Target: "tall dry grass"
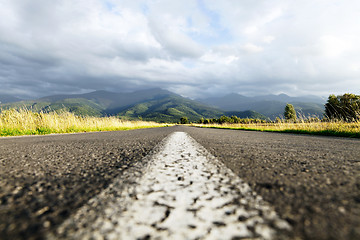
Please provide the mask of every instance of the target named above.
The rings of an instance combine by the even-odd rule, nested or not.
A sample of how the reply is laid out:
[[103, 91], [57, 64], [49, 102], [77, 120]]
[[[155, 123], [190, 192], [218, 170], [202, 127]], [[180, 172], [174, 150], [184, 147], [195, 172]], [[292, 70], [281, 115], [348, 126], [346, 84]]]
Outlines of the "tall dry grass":
[[38, 113], [25, 109], [14, 110], [16, 109], [12, 109], [8, 110], [3, 110], [0, 114], [0, 136], [31, 135], [41, 134], [60, 133], [88, 132], [95, 131], [111, 131], [135, 129], [142, 128], [159, 127], [166, 126], [166, 124], [161, 124], [153, 122], [139, 121], [127, 121], [121, 120], [115, 117], [101, 117], [103, 118], [86, 116], [86, 117], [77, 116], [72, 113], [63, 111], [59, 113], [54, 112], [46, 113], [42, 112]]
[[292, 123], [284, 121], [278, 122], [259, 123], [239, 124], [233, 124], [229, 123], [219, 124], [193, 124], [198, 127], [221, 128], [231, 129], [250, 130], [258, 131], [277, 132], [300, 133], [318, 135], [338, 136], [353, 137], [360, 138], [360, 122], [358, 121], [353, 122], [335, 121], [303, 121]]

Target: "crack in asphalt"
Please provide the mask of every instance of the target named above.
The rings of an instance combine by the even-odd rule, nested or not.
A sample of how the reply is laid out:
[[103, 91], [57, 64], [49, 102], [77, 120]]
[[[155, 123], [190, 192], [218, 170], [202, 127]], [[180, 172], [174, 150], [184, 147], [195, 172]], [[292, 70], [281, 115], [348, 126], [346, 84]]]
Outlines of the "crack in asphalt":
[[[139, 164], [135, 176], [121, 176], [103, 192], [90, 200], [88, 204], [79, 209], [72, 217], [67, 220], [52, 234], [47, 237], [51, 239], [95, 239], [99, 238], [114, 239], [240, 239], [245, 238], [268, 239], [278, 238], [279, 233], [292, 230], [290, 226], [285, 220], [280, 219], [272, 207], [258, 195], [241, 179], [208, 152], [185, 132], [175, 132], [165, 139], [157, 152], [151, 156], [145, 170]], [[136, 179], [124, 186], [123, 181], [129, 178]]]

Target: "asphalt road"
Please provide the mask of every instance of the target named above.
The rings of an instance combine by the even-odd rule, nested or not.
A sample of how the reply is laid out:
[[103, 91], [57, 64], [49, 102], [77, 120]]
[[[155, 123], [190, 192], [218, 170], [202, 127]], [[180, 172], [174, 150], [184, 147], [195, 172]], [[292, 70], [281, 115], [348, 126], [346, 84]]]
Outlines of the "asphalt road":
[[[136, 163], [147, 165], [145, 160], [141, 161], [161, 140], [174, 131], [182, 131], [186, 132], [250, 185], [254, 190], [273, 206], [281, 218], [289, 222], [293, 230], [288, 237], [292, 239], [360, 239], [360, 141], [354, 139], [240, 131], [183, 127], [171, 127], [128, 131], [33, 137], [0, 138], [0, 239], [41, 239], [49, 232], [53, 231], [75, 211], [85, 204], [89, 199], [97, 195], [111, 183], [115, 177], [125, 173], [129, 175], [139, 169], [132, 166]], [[123, 184], [131, 184], [130, 178]]]
[[158, 129], [148, 129], [128, 131], [57, 135], [53, 136], [20, 137], [0, 139], [0, 239], [42, 239], [45, 234], [66, 219], [75, 210], [82, 206], [92, 197], [96, 195], [109, 185], [113, 179], [124, 171], [131, 171], [133, 163], [140, 160], [146, 155], [165, 137], [172, 132], [173, 128], [162, 128]]
[[197, 141], [215, 156], [224, 162], [227, 167], [231, 169], [244, 180], [260, 195], [273, 206], [282, 219], [286, 220], [294, 227], [290, 238], [295, 239], [360, 239], [360, 141], [356, 139], [350, 139], [330, 137], [323, 137], [278, 133], [247, 132], [247, 131], [211, 129], [206, 130], [195, 128], [190, 128], [185, 130]]

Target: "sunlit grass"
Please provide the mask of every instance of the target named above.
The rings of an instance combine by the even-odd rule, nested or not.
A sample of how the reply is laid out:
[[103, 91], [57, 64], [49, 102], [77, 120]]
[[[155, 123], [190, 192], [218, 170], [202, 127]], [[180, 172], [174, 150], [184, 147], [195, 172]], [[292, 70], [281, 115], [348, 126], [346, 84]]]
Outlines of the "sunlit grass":
[[256, 131], [279, 132], [298, 133], [318, 135], [336, 136], [353, 137], [360, 138], [360, 121], [352, 122], [335, 121], [325, 122], [318, 121], [314, 122], [309, 122], [303, 121], [295, 123], [291, 123], [283, 121], [281, 122], [258, 123], [240, 124], [231, 124], [227, 123], [221, 124], [193, 124], [194, 126], [210, 128], [224, 128], [228, 129], [251, 130]]
[[56, 133], [70, 133], [81, 132], [104, 131], [112, 131], [136, 129], [142, 128], [163, 127], [168, 125], [166, 124], [161, 124], [153, 122], [141, 121], [131, 121], [121, 120], [115, 117], [95, 117], [85, 116], [83, 117], [74, 115], [73, 113], [63, 111], [59, 113], [54, 112], [46, 113], [36, 113], [26, 109], [15, 110], [14, 108], [9, 110], [5, 110], [0, 113], [0, 136], [32, 135]]

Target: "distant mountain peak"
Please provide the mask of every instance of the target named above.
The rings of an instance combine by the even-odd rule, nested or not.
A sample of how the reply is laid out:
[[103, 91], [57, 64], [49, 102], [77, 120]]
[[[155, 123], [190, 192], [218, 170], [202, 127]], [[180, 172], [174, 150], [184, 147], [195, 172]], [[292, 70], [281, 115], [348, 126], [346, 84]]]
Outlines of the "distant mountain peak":
[[0, 104], [15, 102], [23, 100], [21, 99], [16, 97], [8, 94], [0, 94]]

